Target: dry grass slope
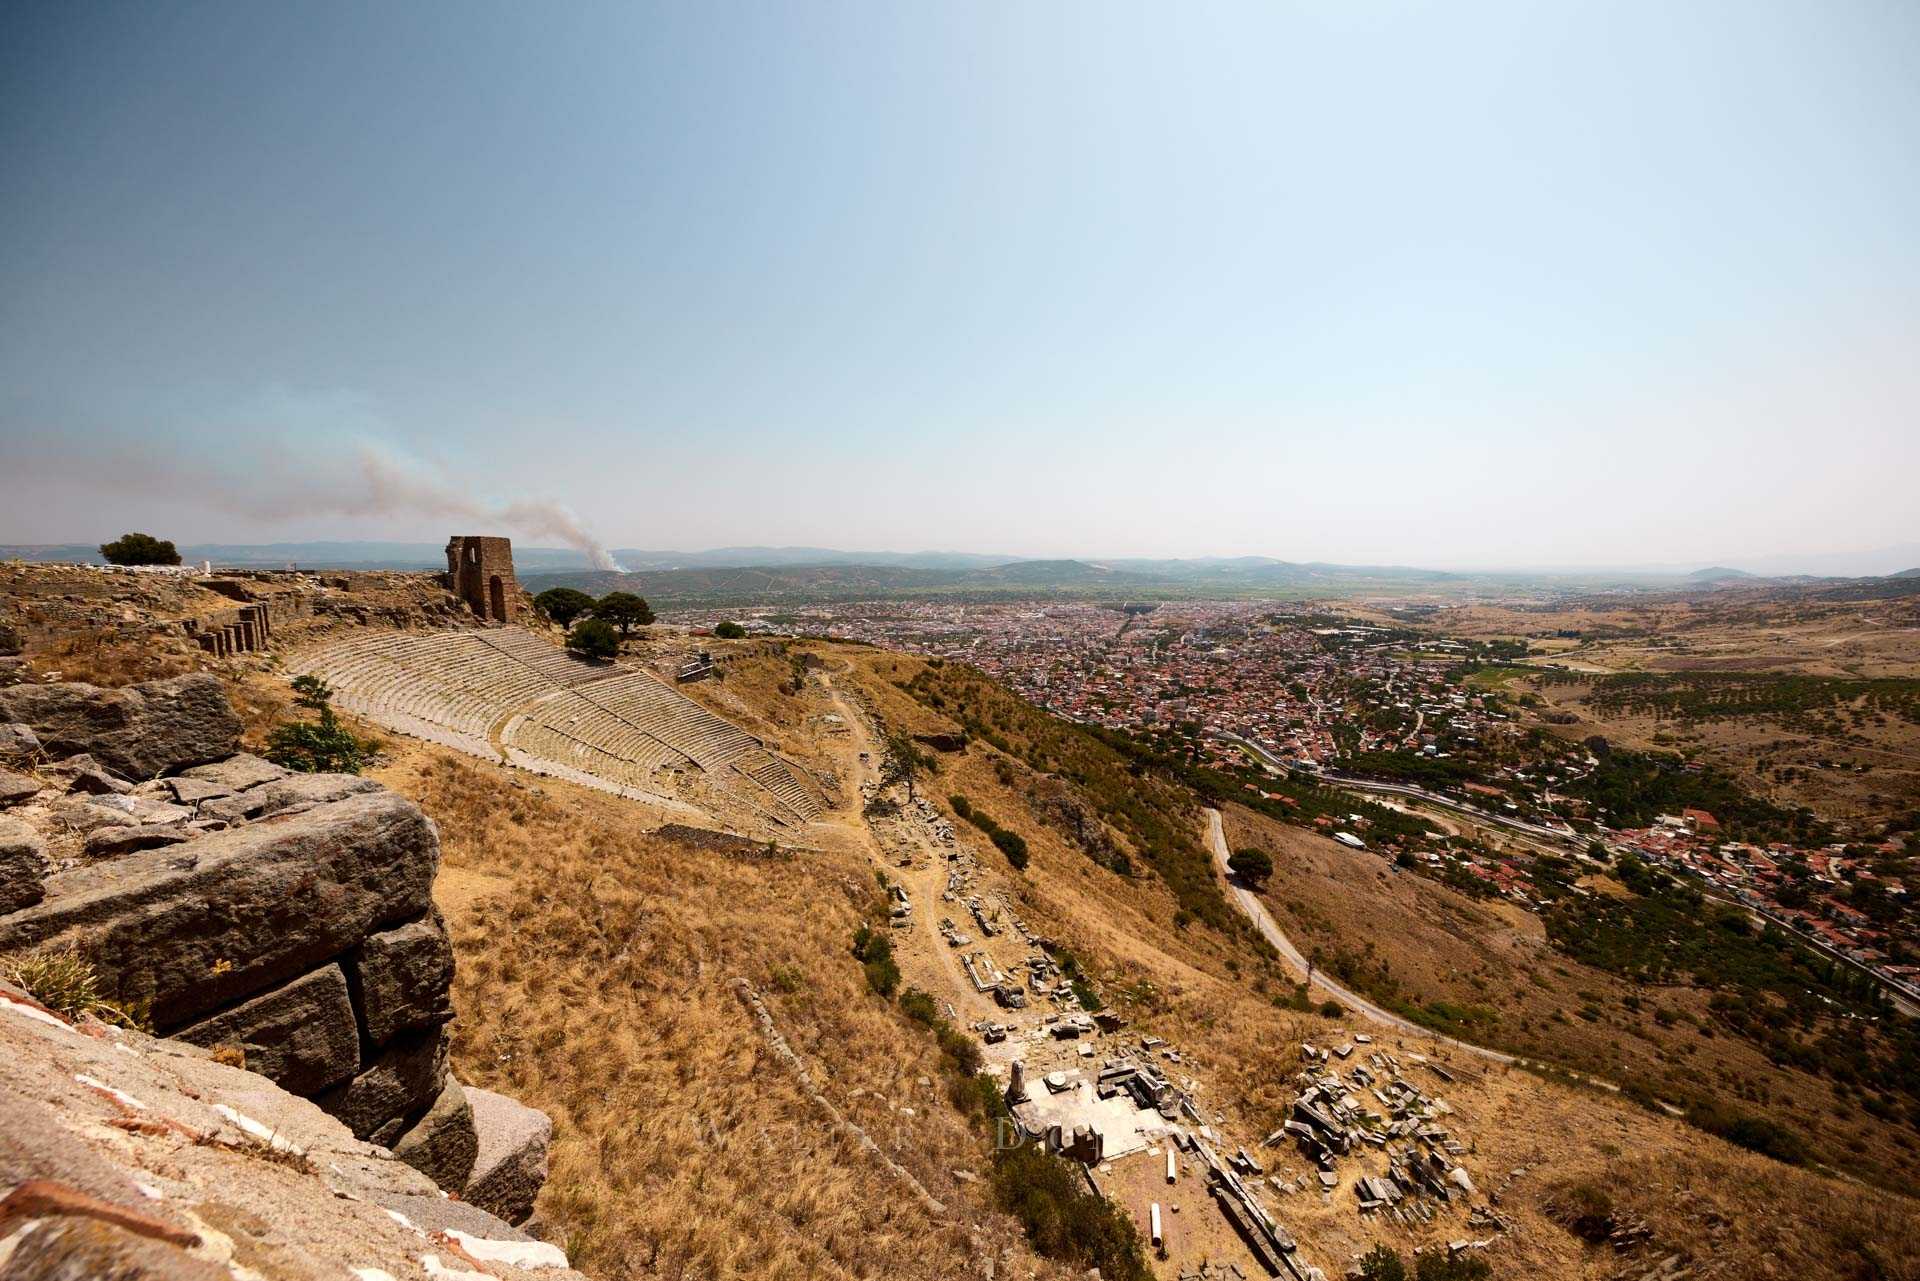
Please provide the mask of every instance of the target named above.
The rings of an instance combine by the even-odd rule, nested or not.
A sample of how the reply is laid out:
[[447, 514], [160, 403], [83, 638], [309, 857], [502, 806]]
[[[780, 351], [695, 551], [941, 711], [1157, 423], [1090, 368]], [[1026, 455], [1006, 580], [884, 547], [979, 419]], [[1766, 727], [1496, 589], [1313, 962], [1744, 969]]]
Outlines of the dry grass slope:
[[[816, 859], [738, 862], [635, 831], [617, 799], [507, 784], [498, 770], [425, 751], [389, 770], [389, 782], [412, 795], [440, 822], [447, 846], [443, 888], [459, 955], [455, 1065], [469, 1079], [552, 1112], [558, 1136], [542, 1212], [567, 1234], [576, 1264], [598, 1277], [928, 1277], [957, 1275], [975, 1254], [969, 1227], [977, 1218], [993, 1251], [1015, 1242], [1011, 1228], [971, 1209], [970, 1192], [950, 1171], [980, 1168], [985, 1147], [940, 1093], [933, 1043], [869, 993], [846, 951], [852, 931], [878, 900], [866, 869]], [[815, 1111], [763, 1040], [729, 985], [739, 975], [761, 990], [781, 1030], [840, 1108], [954, 1212], [942, 1221]]]

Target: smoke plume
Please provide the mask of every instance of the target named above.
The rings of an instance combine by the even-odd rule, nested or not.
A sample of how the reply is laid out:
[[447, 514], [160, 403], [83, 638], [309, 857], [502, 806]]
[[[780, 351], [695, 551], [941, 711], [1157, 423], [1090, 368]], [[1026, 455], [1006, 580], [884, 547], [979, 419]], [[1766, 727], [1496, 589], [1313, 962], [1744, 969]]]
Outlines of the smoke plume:
[[555, 538], [584, 553], [595, 570], [623, 571], [623, 567], [562, 503], [529, 499], [492, 507], [458, 491], [446, 480], [430, 475], [371, 444], [361, 445], [357, 461], [365, 484], [364, 496], [336, 495], [341, 501], [331, 505], [339, 515], [392, 517], [428, 515], [505, 526], [531, 538]]
[[161, 498], [220, 512], [251, 526], [333, 517], [417, 526], [424, 517], [469, 526], [446, 533], [484, 533], [505, 529], [530, 539], [557, 540], [582, 552], [596, 570], [624, 570], [567, 506], [551, 500], [485, 501], [463, 488], [445, 471], [390, 444], [375, 420], [356, 433], [342, 430], [340, 406], [325, 400], [312, 404], [296, 401], [275, 404], [276, 429], [236, 428], [207, 450], [156, 449], [152, 441], [101, 433], [80, 440], [70, 433], [42, 432], [6, 444], [5, 466], [45, 490], [71, 489], [97, 504], [103, 494], [139, 503]]

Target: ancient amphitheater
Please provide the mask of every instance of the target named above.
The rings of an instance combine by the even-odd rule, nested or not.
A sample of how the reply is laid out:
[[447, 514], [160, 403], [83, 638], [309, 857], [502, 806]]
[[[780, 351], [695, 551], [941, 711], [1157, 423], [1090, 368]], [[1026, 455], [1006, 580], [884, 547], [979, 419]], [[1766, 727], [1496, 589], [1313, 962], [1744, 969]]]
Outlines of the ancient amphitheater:
[[639, 799], [674, 797], [681, 777], [694, 774], [780, 823], [801, 824], [818, 815], [820, 804], [803, 771], [768, 750], [758, 739], [644, 671], [582, 660], [519, 627], [458, 632], [363, 634], [298, 654], [288, 662], [292, 673], [320, 675], [335, 690], [335, 703], [395, 731], [472, 754]]

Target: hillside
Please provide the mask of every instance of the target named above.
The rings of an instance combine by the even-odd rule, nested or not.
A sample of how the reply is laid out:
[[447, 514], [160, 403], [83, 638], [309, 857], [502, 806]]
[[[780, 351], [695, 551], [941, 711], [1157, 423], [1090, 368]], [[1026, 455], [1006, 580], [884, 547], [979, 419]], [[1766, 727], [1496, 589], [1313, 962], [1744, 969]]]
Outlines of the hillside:
[[[685, 687], [689, 697], [809, 773], [824, 804], [817, 818], [729, 835], [725, 812], [698, 824], [661, 802], [703, 795], [621, 796], [350, 718], [386, 744], [372, 775], [434, 818], [444, 855], [434, 894], [455, 946], [452, 1066], [463, 1082], [512, 1094], [555, 1118], [551, 1170], [536, 1217], [590, 1277], [1074, 1277], [1099, 1260], [1104, 1276], [1191, 1276], [1207, 1261], [1265, 1273], [1208, 1188], [1207, 1158], [1258, 1161], [1234, 1176], [1295, 1244], [1285, 1264], [1337, 1276], [1377, 1242], [1403, 1253], [1469, 1239], [1496, 1277], [1720, 1276], [1915, 1277], [1920, 1271], [1913, 1202], [1869, 1186], [1767, 1159], [1604, 1091], [1482, 1061], [1455, 1047], [1301, 1001], [1295, 976], [1247, 926], [1214, 871], [1199, 799], [1156, 766], [1033, 708], [972, 670], [860, 646], [820, 642], [712, 641], [718, 679]], [[1268, 898], [1302, 933], [1371, 939], [1415, 1000], [1513, 1002], [1501, 1023], [1536, 1023], [1543, 1057], [1632, 1055], [1651, 1066], [1677, 1047], [1630, 1033], [1623, 999], [1544, 953], [1529, 921], [1395, 877], [1371, 854], [1336, 861], [1330, 842], [1230, 810], [1235, 836], [1291, 858]], [[1409, 1197], [1406, 1214], [1362, 1209], [1362, 1179], [1386, 1175], [1389, 1150], [1361, 1142], [1319, 1167], [1292, 1138], [1263, 1142], [1295, 1114], [1307, 1045], [1353, 1051], [1311, 1073], [1382, 1063], [1374, 1089], [1403, 1079], [1426, 1126], [1446, 1136], [1418, 1149], [1465, 1171], [1472, 1195]], [[1016, 1058], [1042, 1103], [1057, 1096], [1040, 1079], [1123, 1061], [1161, 1074], [1182, 1141], [1156, 1121], [1143, 1149], [1054, 1182], [1059, 1159], [996, 1154], [994, 1122]], [[161, 629], [92, 657], [101, 679], [123, 682], [181, 667], [212, 669], [235, 691], [250, 745], [288, 716], [285, 667], [316, 646], [391, 633], [335, 616], [267, 652], [214, 660]], [[1740, 1075], [1739, 1091], [1783, 1089], [1715, 1042], [1679, 1066]], [[83, 657], [58, 620], [35, 614], [28, 656]], [[1590, 988], [1602, 995], [1603, 1021], [1562, 1032], [1551, 1015]], [[1814, 1141], [1823, 1152], [1860, 1138], [1854, 1104]], [[1167, 1259], [1140, 1245], [1154, 1202], [1167, 1213]], [[992, 971], [1025, 993], [1013, 1010], [971, 976]], [[1117, 1147], [1150, 1112], [1127, 1106], [1108, 1132]], [[1907, 1159], [1890, 1138], [1865, 1135], [1865, 1158]], [[1537, 999], [1513, 987], [1527, 964], [1548, 984]], [[1628, 1244], [1588, 1244], [1596, 1223]], [[1080, 1192], [1089, 1177], [1110, 1210]]]
[[[1815, 1160], [1889, 1187], [1905, 1187], [1920, 1175], [1920, 1145], [1911, 1126], [1899, 1124], [1912, 1102], [1876, 1089], [1853, 1093], [1854, 1066], [1839, 1078], [1776, 1061], [1725, 1021], [1724, 995], [1689, 975], [1651, 982], [1583, 964], [1556, 946], [1542, 917], [1499, 899], [1478, 899], [1317, 835], [1278, 823], [1238, 806], [1225, 814], [1229, 845], [1264, 849], [1273, 855], [1276, 871], [1263, 897], [1284, 930], [1325, 971], [1387, 1007], [1449, 1034], [1625, 1085], [1650, 1105], [1656, 1100], [1703, 1115], [1759, 1116], [1790, 1131]], [[1877, 1034], [1851, 1020], [1806, 1030], [1809, 1040], [1870, 1041]], [[1634, 896], [1620, 881], [1601, 875], [1581, 880], [1593, 895], [1624, 902]], [[1837, 1063], [1849, 1055], [1833, 1046]]]

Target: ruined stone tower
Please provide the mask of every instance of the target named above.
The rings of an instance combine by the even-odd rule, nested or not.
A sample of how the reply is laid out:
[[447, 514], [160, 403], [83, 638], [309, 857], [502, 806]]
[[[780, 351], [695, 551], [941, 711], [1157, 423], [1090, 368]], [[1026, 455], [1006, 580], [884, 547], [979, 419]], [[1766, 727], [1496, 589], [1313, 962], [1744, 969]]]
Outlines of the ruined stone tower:
[[510, 538], [491, 536], [452, 536], [447, 546], [449, 587], [478, 617], [504, 623], [516, 621], [517, 603], [519, 591], [514, 573]]

